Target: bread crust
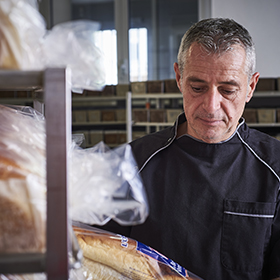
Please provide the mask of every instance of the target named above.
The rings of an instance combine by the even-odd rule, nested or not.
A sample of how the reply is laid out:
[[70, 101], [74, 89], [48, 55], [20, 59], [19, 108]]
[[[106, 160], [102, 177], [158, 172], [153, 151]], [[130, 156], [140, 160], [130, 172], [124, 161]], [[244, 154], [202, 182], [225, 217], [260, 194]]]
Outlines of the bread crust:
[[78, 229], [74, 227], [78, 242], [83, 252], [85, 258], [95, 262], [100, 263], [116, 271], [122, 275], [130, 279], [143, 279], [147, 280], [154, 279], [177, 280], [187, 279], [180, 275], [168, 266], [159, 262], [151, 257], [142, 253], [137, 250], [137, 241], [129, 238], [100, 231], [92, 232], [94, 231]]
[[84, 256], [82, 263], [82, 268], [84, 276], [86, 273], [86, 279], [99, 280], [131, 280], [108, 266], [104, 265], [105, 264], [95, 262], [85, 257]]
[[45, 248], [45, 227], [41, 215], [36, 208], [32, 205], [26, 180], [16, 178], [12, 178], [8, 180], [0, 180], [0, 252], [3, 253], [28, 252], [42, 252]]

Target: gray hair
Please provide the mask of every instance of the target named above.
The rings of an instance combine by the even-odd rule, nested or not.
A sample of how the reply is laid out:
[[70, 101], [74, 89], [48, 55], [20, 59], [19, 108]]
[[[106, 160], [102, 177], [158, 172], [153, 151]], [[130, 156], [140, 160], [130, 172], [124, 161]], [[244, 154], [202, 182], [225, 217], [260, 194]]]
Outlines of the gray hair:
[[232, 49], [232, 46], [237, 44], [243, 47], [246, 53], [246, 68], [245, 70], [249, 79], [255, 71], [256, 63], [256, 55], [254, 43], [248, 31], [242, 26], [233, 20], [231, 19], [215, 18], [211, 18], [202, 20], [191, 26], [189, 30], [185, 33], [181, 41], [177, 58], [180, 72], [183, 73], [185, 64], [187, 57], [188, 51], [192, 43], [196, 42], [202, 46], [208, 53], [212, 54], [216, 54], [220, 55], [227, 51]]

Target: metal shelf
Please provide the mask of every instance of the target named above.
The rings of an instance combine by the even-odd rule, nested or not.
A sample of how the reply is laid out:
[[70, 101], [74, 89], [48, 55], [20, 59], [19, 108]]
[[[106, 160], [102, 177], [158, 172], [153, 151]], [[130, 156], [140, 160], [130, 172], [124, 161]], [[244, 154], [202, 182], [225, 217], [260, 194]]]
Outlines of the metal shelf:
[[3, 90], [22, 90], [20, 89], [26, 90], [31, 89], [42, 88], [43, 84], [44, 76], [44, 71], [20, 71], [4, 70], [0, 70], [0, 89]]
[[36, 273], [44, 272], [46, 267], [46, 259], [45, 254], [35, 253], [24, 253], [26, 254], [20, 253], [22, 254], [0, 254], [0, 272], [3, 274], [8, 274], [12, 272], [12, 273], [16, 274], [23, 273], [27, 273], [31, 272]]
[[[45, 254], [5, 254], [0, 256], [0, 273], [29, 273], [45, 271], [48, 279], [63, 279], [67, 280], [69, 277], [69, 249], [71, 244], [69, 236], [68, 203], [67, 195], [68, 183], [68, 159], [67, 152], [71, 139], [71, 91], [67, 83], [69, 73], [66, 68], [49, 68], [43, 71], [0, 71], [0, 90], [25, 89], [43, 89], [44, 93], [44, 105], [46, 120], [46, 140], [47, 178], [47, 242]], [[40, 103], [34, 103], [35, 108]], [[38, 110], [43, 109], [39, 105]]]
[[18, 104], [29, 103], [33, 103], [33, 98], [0, 98], [0, 104], [13, 104], [17, 105]]

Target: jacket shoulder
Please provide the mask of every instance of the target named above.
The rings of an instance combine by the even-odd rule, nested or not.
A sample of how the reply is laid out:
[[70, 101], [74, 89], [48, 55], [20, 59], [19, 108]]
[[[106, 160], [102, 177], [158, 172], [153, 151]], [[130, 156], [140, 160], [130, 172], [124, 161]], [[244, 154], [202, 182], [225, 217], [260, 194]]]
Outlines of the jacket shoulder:
[[143, 165], [149, 158], [151, 156], [159, 150], [166, 146], [174, 139], [175, 135], [175, 128], [173, 127], [169, 127], [165, 129], [154, 133], [148, 134], [131, 142], [130, 145], [131, 145], [134, 156], [140, 170]]
[[280, 141], [273, 137], [265, 133], [259, 131], [255, 129], [250, 129], [250, 133], [249, 136], [246, 141], [250, 147], [254, 150], [259, 157], [274, 169], [276, 173], [280, 176], [280, 164], [279, 160], [280, 150]]

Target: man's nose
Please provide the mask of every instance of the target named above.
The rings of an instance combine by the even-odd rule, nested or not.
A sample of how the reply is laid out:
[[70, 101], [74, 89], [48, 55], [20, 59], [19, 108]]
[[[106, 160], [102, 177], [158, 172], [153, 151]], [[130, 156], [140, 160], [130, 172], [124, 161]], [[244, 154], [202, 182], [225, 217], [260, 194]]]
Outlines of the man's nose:
[[211, 88], [204, 94], [203, 107], [207, 113], [213, 113], [220, 109], [221, 101], [221, 97], [222, 97], [217, 88]]

